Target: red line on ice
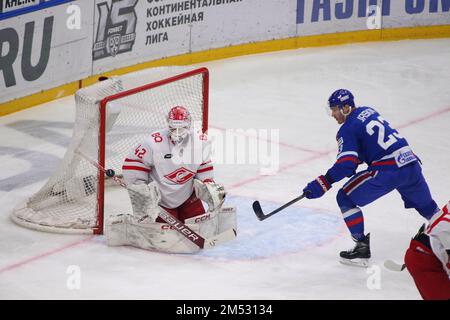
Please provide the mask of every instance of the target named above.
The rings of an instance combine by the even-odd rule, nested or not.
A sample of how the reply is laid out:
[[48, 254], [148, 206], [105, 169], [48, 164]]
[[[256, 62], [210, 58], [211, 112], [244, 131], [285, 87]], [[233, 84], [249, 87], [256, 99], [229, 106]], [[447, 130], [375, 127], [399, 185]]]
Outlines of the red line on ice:
[[47, 257], [65, 250], [71, 248], [75, 247], [86, 242], [88, 242], [94, 238], [96, 236], [90, 236], [90, 237], [71, 243], [70, 243], [66, 245], [43, 253], [23, 260], [7, 266], [6, 267], [0, 268], [0, 274], [9, 271], [16, 269], [22, 266], [30, 263], [45, 257]]
[[410, 121], [396, 127], [398, 129], [400, 129], [416, 124], [435, 117], [450, 111], [450, 107], [447, 107], [447, 108], [440, 110], [437, 111], [428, 115], [423, 116]]
[[[88, 242], [92, 240], [95, 236], [91, 236], [87, 238], [76, 242], [70, 243], [66, 245], [23, 260], [4, 267], [0, 269], [0, 274], [9, 271], [14, 270], [38, 260], [55, 254]], [[323, 152], [320, 152], [284, 143], [279, 143], [280, 145], [294, 149], [313, 153], [314, 156], [288, 164], [281, 166], [279, 172], [287, 170], [293, 167], [307, 163], [327, 155], [336, 150], [331, 150]], [[446, 108], [447, 109], [440, 110], [430, 114], [410, 121], [397, 127], [398, 128], [404, 128], [424, 121], [435, 117], [450, 111], [450, 107]], [[253, 182], [258, 181], [266, 177], [260, 175], [247, 179], [227, 187], [229, 189], [234, 189]], [[224, 129], [216, 127], [217, 129], [226, 130]]]

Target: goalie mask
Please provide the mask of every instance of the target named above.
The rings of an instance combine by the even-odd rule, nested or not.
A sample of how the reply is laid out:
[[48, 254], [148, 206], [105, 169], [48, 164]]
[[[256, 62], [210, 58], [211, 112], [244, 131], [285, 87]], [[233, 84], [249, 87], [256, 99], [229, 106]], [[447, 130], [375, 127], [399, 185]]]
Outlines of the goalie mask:
[[167, 118], [169, 130], [169, 136], [173, 142], [178, 143], [182, 141], [187, 135], [189, 131], [191, 123], [191, 117], [189, 111], [185, 107], [181, 106], [175, 106], [170, 110]]

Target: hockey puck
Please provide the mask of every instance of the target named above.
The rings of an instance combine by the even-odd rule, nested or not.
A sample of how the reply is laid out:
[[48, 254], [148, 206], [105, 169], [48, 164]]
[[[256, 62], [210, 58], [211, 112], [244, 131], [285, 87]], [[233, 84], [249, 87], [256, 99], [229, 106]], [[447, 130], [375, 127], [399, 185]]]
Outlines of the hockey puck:
[[106, 176], [110, 177], [114, 177], [115, 175], [115, 171], [112, 169], [107, 169], [105, 172]]

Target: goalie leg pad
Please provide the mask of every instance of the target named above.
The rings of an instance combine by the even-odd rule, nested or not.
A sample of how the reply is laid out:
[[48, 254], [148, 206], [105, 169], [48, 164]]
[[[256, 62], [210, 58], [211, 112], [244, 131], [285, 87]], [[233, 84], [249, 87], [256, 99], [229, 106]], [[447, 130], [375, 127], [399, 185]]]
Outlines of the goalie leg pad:
[[199, 233], [202, 237], [206, 238], [210, 238], [228, 230], [233, 229], [237, 232], [237, 228], [236, 207], [222, 207], [221, 209], [210, 212], [205, 213], [185, 220], [185, 223], [191, 225], [191, 224], [198, 225], [199, 229]]
[[196, 225], [199, 229], [198, 233], [205, 238], [210, 238], [218, 234], [219, 226], [218, 214], [217, 210], [212, 212], [208, 212], [185, 220], [185, 224], [190, 226], [191, 225]]
[[140, 217], [149, 216], [149, 218], [155, 221], [158, 215], [160, 209], [158, 205], [161, 199], [161, 194], [159, 188], [154, 181], [148, 184], [133, 184], [128, 186], [128, 191], [132, 206], [133, 210], [133, 215]]
[[[113, 246], [128, 245], [147, 250], [155, 250], [170, 253], [193, 253], [198, 252], [200, 248], [180, 234], [169, 225], [165, 223], [161, 223], [153, 222], [149, 219], [136, 217], [132, 215], [119, 215], [109, 219], [106, 229], [106, 237], [108, 245]], [[192, 225], [186, 225], [195, 232], [199, 232], [199, 226], [196, 224]]]
[[132, 219], [133, 215], [123, 214], [110, 217], [107, 222], [105, 228], [105, 234], [108, 246], [115, 246], [128, 245], [129, 243], [127, 237], [127, 227], [129, 224], [130, 219]]
[[230, 229], [234, 229], [237, 233], [237, 221], [236, 208], [234, 207], [223, 207], [219, 209], [218, 220], [218, 226], [219, 224], [218, 232], [221, 233]]

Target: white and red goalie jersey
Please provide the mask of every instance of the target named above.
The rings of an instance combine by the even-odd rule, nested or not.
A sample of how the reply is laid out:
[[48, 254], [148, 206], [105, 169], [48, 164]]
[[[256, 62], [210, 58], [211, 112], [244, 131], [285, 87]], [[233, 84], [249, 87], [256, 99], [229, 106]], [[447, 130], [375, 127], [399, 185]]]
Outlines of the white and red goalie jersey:
[[190, 131], [186, 139], [179, 143], [175, 144], [169, 137], [169, 129], [163, 129], [149, 134], [141, 143], [137, 145], [124, 161], [122, 169], [124, 179], [127, 184], [135, 184], [148, 183], [152, 181], [156, 181], [161, 193], [161, 200], [160, 205], [166, 208], [176, 208], [183, 204], [194, 192], [194, 178], [204, 181], [213, 180], [213, 166], [211, 160], [211, 145], [206, 135], [201, 132]]

